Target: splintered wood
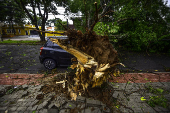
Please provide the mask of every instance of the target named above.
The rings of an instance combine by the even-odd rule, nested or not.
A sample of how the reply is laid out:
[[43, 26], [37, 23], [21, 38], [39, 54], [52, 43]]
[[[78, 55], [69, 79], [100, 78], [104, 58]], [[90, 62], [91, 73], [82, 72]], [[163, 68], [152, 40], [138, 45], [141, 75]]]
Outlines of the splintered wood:
[[[82, 91], [88, 91], [89, 86], [90, 87], [94, 87], [101, 86], [109, 77], [109, 73], [112, 72], [112, 74], [115, 70], [115, 66], [120, 63], [118, 63], [117, 51], [115, 50], [109, 40], [108, 36], [100, 36], [96, 34], [93, 30], [94, 25], [99, 21], [98, 17], [92, 26], [90, 30], [86, 29], [86, 33], [83, 34], [81, 31], [72, 29], [67, 29], [66, 34], [68, 36], [68, 40], [53, 39], [51, 38], [52, 41], [68, 52], [76, 57], [78, 62], [75, 64], [71, 65], [71, 69], [76, 69], [76, 71], [72, 80], [67, 80], [68, 85], [68, 91], [70, 92], [70, 96], [75, 100], [78, 94], [81, 94]], [[96, 5], [96, 9], [97, 11], [97, 7]], [[97, 3], [94, 4], [97, 5]], [[69, 41], [70, 43], [67, 42]]]
[[[74, 95], [73, 99], [75, 99], [75, 94], [79, 94], [79, 93], [83, 88], [84, 92], [89, 87], [93, 87], [100, 86], [108, 79], [109, 75], [108, 73], [115, 70], [115, 66], [118, 64], [117, 51], [114, 49], [107, 36], [99, 36], [94, 33], [96, 32], [91, 32], [89, 31], [84, 34], [80, 31], [72, 30], [74, 29], [70, 29], [67, 31], [68, 40], [51, 39], [52, 41], [68, 52], [76, 57], [78, 62], [71, 65], [71, 68], [74, 69], [76, 68], [76, 72], [73, 81], [75, 82], [70, 82], [69, 87], [70, 95], [72, 96]], [[71, 44], [66, 43], [69, 39], [70, 43]]]

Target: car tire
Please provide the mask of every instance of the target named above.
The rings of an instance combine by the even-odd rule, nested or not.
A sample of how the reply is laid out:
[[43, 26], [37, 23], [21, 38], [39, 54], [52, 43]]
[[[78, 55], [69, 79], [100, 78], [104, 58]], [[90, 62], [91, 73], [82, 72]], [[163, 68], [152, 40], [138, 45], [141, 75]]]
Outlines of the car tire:
[[55, 68], [56, 68], [56, 62], [52, 59], [45, 59], [43, 63], [45, 68], [51, 70]]

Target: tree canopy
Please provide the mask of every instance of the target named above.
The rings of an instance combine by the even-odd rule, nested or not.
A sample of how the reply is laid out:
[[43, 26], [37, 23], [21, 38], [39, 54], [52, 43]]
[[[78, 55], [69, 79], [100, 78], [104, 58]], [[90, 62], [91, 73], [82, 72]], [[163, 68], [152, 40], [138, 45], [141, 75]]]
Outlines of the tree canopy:
[[[45, 31], [45, 26], [48, 19], [48, 14], [51, 13], [55, 15], [60, 13], [57, 12], [57, 6], [61, 6], [66, 7], [66, 5], [65, 1], [61, 0], [30, 0], [24, 1], [26, 0], [14, 0], [16, 4], [17, 4], [19, 8], [23, 10], [27, 15], [29, 19], [30, 19], [32, 24], [34, 24], [37, 30], [39, 31], [38, 25], [41, 25], [41, 30], [44, 31]], [[39, 34], [41, 41], [45, 41], [45, 33], [43, 32], [39, 32]], [[38, 12], [35, 11], [38, 10]]]
[[19, 8], [18, 8], [16, 3], [11, 0], [3, 0], [5, 1], [0, 1], [0, 9], [1, 7], [0, 14], [1, 14], [0, 17], [0, 21], [3, 22], [12, 24], [15, 23], [20, 24], [24, 24], [27, 16], [26, 16], [24, 11], [23, 11]]
[[[154, 49], [159, 49], [161, 52], [163, 49], [168, 47], [168, 43], [164, 42], [160, 43], [162, 39], [167, 38], [169, 38], [170, 34], [170, 25], [169, 27], [170, 19], [170, 8], [166, 5], [167, 3], [162, 0], [137, 0], [139, 1], [133, 0], [96, 0], [98, 3], [97, 8], [101, 8], [98, 11], [98, 17], [102, 16], [103, 14], [107, 14], [95, 25], [94, 29], [98, 34], [102, 35], [106, 35], [110, 36], [110, 39], [115, 42], [120, 42], [120, 44], [129, 48], [135, 50], [139, 51], [149, 49], [154, 52]], [[85, 0], [69, 0], [70, 4], [68, 10], [72, 11], [70, 12], [78, 13], [79, 10], [82, 14], [82, 18], [77, 18], [73, 19], [76, 20], [76, 25], [75, 25], [77, 29], [83, 29], [82, 26], [83, 25], [91, 23], [95, 21], [95, 8], [94, 4], [95, 0], [89, 0], [91, 1]], [[110, 13], [106, 13], [109, 12], [110, 10]], [[85, 21], [87, 20], [88, 22]], [[166, 47], [164, 46], [167, 45]]]
[[58, 19], [55, 23], [56, 29], [55, 30], [57, 31], [62, 30], [60, 31], [66, 30], [62, 27], [65, 26], [67, 29], [67, 21], [63, 21], [60, 19]]
[[[126, 4], [124, 4], [124, 1], [119, 1], [115, 2], [115, 9], [114, 20], [119, 27], [120, 28], [118, 32], [119, 34], [126, 35], [125, 39], [123, 41], [126, 46], [135, 50], [145, 50], [150, 48], [150, 50], [156, 49], [156, 48], [161, 50], [159, 46], [163, 46], [165, 45], [160, 45], [158, 44], [160, 40], [164, 38], [168, 38], [169, 34], [170, 26], [169, 28], [168, 23], [170, 23], [170, 9], [163, 0], [153, 0], [155, 1], [149, 0], [151, 1], [145, 0], [136, 1], [134, 0], [126, 0]], [[121, 7], [120, 9], [118, 8]], [[154, 48], [152, 47], [155, 46]]]

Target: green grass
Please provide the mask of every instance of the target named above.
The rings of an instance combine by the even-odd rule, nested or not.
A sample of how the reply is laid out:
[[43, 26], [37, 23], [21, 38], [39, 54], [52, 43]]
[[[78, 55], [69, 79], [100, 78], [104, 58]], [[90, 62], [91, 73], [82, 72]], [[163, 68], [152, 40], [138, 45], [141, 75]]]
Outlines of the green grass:
[[10, 40], [5, 40], [1, 42], [0, 43], [1, 44], [18, 44], [22, 43], [29, 44], [35, 44], [40, 41], [31, 41], [33, 40], [29, 41], [20, 41], [12, 40], [8, 39]]
[[169, 107], [168, 106], [167, 100], [164, 96], [160, 95], [162, 96], [150, 96], [150, 98], [147, 102], [151, 107], [155, 107], [155, 105], [161, 106], [165, 108]]

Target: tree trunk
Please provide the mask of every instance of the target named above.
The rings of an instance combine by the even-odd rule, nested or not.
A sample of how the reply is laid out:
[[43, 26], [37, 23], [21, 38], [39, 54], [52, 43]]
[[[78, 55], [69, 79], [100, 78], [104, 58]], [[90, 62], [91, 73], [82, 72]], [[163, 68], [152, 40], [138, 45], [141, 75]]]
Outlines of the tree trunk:
[[[110, 73], [118, 74], [115, 66], [122, 63], [119, 63], [117, 51], [113, 48], [112, 44], [109, 41], [109, 37], [107, 36], [100, 36], [96, 34], [93, 30], [93, 28], [97, 22], [98, 22], [101, 17], [99, 19], [96, 15], [96, 17], [95, 21], [90, 29], [90, 30], [86, 28], [86, 32], [83, 34], [81, 31], [72, 29], [68, 29], [66, 33], [67, 37], [68, 36], [68, 40], [67, 40], [51, 39], [54, 43], [56, 43], [62, 48], [77, 58], [77, 63], [73, 63], [70, 68], [75, 69], [76, 67], [76, 73], [73, 75], [71, 80], [68, 80], [70, 79], [62, 81], [63, 85], [63, 87], [65, 87], [65, 83], [67, 80], [68, 85], [68, 92], [69, 92], [72, 99], [76, 100], [77, 95], [83, 93], [92, 87], [97, 87], [102, 85], [110, 76], [109, 72]], [[98, 15], [97, 2], [95, 2], [96, 10], [96, 14], [97, 16]], [[87, 23], [87, 11], [86, 13], [86, 25]], [[58, 82], [56, 83], [60, 83], [62, 82]], [[68, 41], [69, 39], [70, 44]]]
[[63, 41], [65, 40], [51, 39], [54, 43], [56, 43], [62, 48], [77, 58], [78, 63], [74, 63], [71, 67], [73, 69], [77, 68], [77, 70], [73, 78], [74, 79], [70, 81], [66, 80], [71, 84], [66, 85], [68, 86], [68, 90], [70, 93], [71, 97], [75, 100], [78, 94], [82, 92], [79, 91], [87, 91], [89, 87], [96, 87], [100, 86], [105, 82], [106, 82], [110, 75], [108, 74], [111, 72], [115, 72], [115, 66], [120, 63], [118, 63], [117, 52], [113, 47], [109, 40], [107, 36], [99, 36], [94, 33], [96, 32], [90, 31], [86, 31], [88, 32], [84, 34], [80, 31], [72, 30], [67, 30], [67, 35], [69, 39], [70, 43], [71, 44], [65, 44], [68, 43]]
[[[39, 31], [38, 25], [35, 25], [36, 28], [38, 32], [40, 39], [40, 41], [45, 41], [45, 33]], [[43, 32], [43, 28], [41, 28], [42, 30]], [[45, 30], [45, 25], [44, 28]], [[42, 26], [41, 25], [41, 27], [42, 27]]]
[[14, 32], [14, 36], [16, 34], [15, 31], [13, 24], [13, 22], [11, 20], [12, 25], [12, 29]]
[[[45, 31], [45, 23], [43, 19], [42, 18], [42, 23], [41, 30], [44, 31]], [[41, 41], [45, 41], [45, 33], [43, 31], [42, 33], [41, 36], [42, 34]]]
[[[1, 37], [3, 33], [2, 30], [2, 26], [5, 24], [2, 22], [0, 22], [0, 41], [3, 41], [2, 37]], [[1, 33], [2, 33], [2, 34], [1, 35]]]

